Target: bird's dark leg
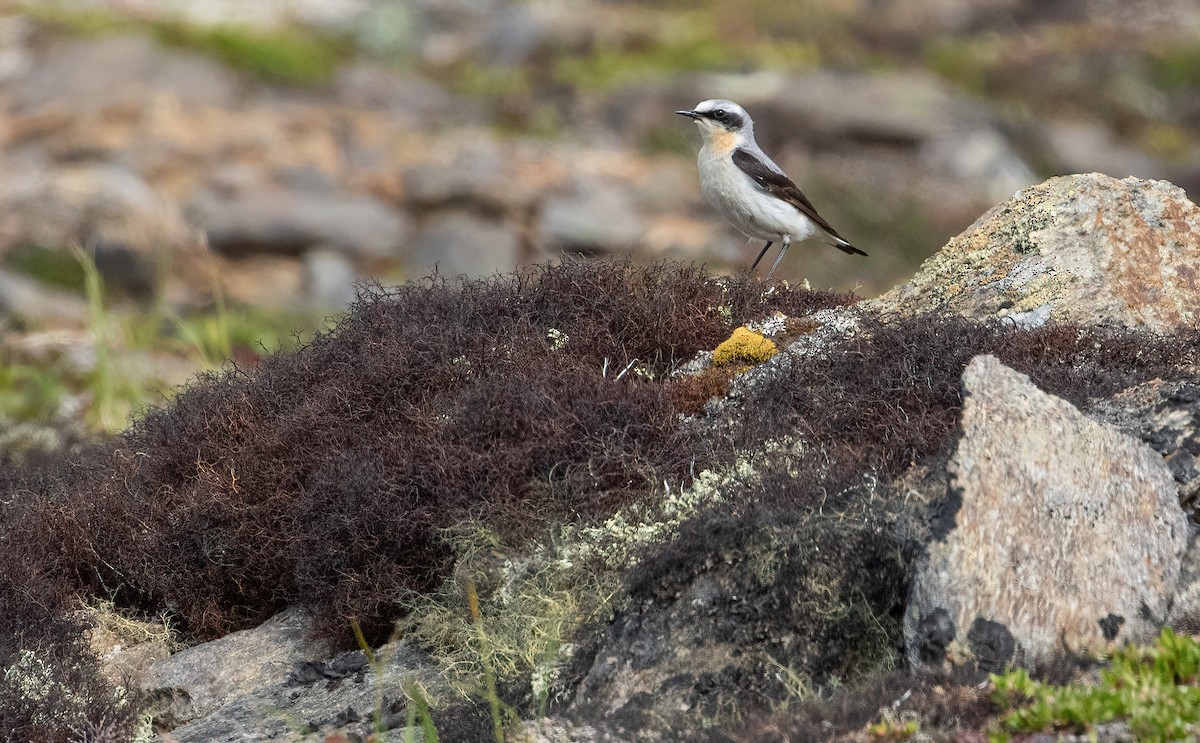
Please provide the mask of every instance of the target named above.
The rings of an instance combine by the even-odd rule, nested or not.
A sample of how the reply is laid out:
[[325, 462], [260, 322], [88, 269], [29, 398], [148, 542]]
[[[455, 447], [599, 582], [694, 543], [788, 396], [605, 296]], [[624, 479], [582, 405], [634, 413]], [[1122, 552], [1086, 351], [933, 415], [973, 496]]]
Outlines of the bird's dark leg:
[[770, 279], [786, 253], [790, 245], [790, 237], [784, 236], [781, 248], [776, 259], [769, 272], [766, 278]]
[[773, 243], [772, 241], [767, 241], [755, 261], [747, 272], [747, 275], [753, 273], [757, 266]]

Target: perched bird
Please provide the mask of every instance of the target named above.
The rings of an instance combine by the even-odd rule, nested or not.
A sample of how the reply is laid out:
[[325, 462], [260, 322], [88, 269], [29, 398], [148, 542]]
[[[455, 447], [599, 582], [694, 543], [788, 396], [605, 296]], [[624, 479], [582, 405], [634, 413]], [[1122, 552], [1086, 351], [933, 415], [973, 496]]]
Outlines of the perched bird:
[[705, 196], [733, 226], [750, 237], [767, 241], [748, 272], [753, 272], [774, 241], [782, 241], [782, 247], [767, 277], [773, 274], [793, 241], [819, 239], [849, 254], [868, 255], [844, 238], [819, 214], [809, 200], [794, 183], [755, 143], [752, 119], [740, 105], [728, 100], [714, 99], [702, 102], [693, 109], [674, 112], [692, 119], [701, 131], [703, 142], [698, 159], [701, 190]]

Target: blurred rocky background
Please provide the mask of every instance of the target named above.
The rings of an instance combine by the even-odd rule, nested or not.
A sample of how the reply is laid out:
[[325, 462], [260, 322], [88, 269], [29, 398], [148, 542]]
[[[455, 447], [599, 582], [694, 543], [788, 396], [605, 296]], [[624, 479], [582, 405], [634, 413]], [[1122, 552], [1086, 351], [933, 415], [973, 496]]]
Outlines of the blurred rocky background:
[[87, 414], [92, 428], [117, 429], [129, 413], [197, 370], [232, 357], [248, 364], [295, 332], [310, 333], [353, 297], [355, 281], [486, 274], [568, 254], [668, 257], [705, 263], [717, 272], [741, 270], [760, 248], [723, 225], [700, 200], [694, 158], [698, 134], [672, 111], [711, 97], [735, 98], [755, 115], [759, 139], [839, 230], [872, 255], [865, 259], [811, 246], [794, 252], [780, 268], [782, 278], [873, 296], [909, 277], [922, 260], [1012, 192], [1054, 174], [1091, 171], [1169, 180], [1200, 197], [1200, 7], [1189, 0], [750, 0], [744, 3], [511, 0], [42, 0], [7, 4], [0, 12], [0, 430]]

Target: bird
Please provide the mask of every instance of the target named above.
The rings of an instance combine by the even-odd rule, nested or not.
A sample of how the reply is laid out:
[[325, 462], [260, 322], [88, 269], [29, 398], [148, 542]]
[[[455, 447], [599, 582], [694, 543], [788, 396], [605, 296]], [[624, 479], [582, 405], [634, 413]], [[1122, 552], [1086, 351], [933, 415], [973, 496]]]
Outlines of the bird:
[[703, 141], [698, 158], [701, 192], [729, 223], [749, 237], [767, 241], [747, 273], [752, 274], [771, 246], [778, 241], [782, 246], [766, 278], [773, 275], [793, 241], [818, 239], [849, 254], [868, 255], [837, 232], [816, 210], [811, 202], [796, 185], [756, 144], [752, 118], [741, 105], [725, 99], [712, 99], [701, 102], [693, 109], [674, 112], [692, 119], [701, 132]]

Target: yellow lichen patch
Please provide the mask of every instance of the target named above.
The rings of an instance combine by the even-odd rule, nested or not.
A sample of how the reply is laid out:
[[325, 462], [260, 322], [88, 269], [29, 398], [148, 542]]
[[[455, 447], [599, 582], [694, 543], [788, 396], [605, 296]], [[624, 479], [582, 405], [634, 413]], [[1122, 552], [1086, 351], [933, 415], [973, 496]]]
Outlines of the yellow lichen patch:
[[737, 362], [756, 364], [764, 362], [774, 356], [779, 351], [773, 342], [762, 335], [743, 326], [736, 329], [729, 338], [717, 346], [714, 352], [713, 359], [714, 365], [722, 365]]

